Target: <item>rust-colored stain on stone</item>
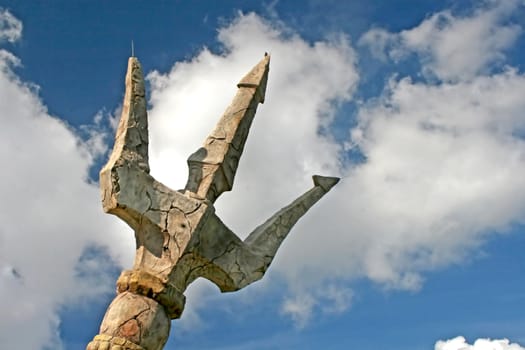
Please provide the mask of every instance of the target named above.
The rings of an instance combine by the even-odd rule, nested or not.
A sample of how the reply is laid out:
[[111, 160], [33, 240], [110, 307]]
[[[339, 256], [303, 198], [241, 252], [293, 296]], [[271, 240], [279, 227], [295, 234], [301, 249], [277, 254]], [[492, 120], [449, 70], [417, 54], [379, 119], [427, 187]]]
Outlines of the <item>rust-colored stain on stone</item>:
[[120, 329], [119, 335], [122, 337], [126, 338], [130, 338], [134, 337], [138, 333], [140, 329], [137, 321], [138, 320], [132, 319], [123, 324]]

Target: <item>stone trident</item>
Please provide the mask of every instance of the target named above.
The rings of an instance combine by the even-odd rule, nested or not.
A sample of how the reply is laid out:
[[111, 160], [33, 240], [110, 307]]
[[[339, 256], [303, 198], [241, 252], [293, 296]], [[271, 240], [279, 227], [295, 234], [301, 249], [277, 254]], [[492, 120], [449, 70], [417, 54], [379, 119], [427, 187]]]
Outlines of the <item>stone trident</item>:
[[216, 216], [213, 203], [223, 192], [231, 190], [238, 165], [258, 103], [264, 102], [270, 57], [266, 55], [238, 84], [238, 92], [210, 136], [205, 140], [204, 145], [188, 158], [189, 176], [184, 190], [175, 191], [158, 182], [149, 174], [147, 114], [144, 81], [140, 64], [137, 58], [129, 57], [122, 113], [116, 134], [114, 147], [109, 160], [100, 173], [103, 210], [122, 219], [135, 231], [136, 255], [132, 270], [123, 271], [117, 281], [117, 295], [109, 306], [101, 324], [99, 333], [87, 346], [87, 350], [161, 350], [168, 339], [171, 320], [181, 317], [185, 302], [184, 292], [189, 284], [201, 276], [215, 283], [222, 292], [236, 291], [262, 278], [283, 240], [300, 217], [338, 182], [339, 178], [313, 176], [314, 187], [275, 214], [257, 228], [243, 241]]

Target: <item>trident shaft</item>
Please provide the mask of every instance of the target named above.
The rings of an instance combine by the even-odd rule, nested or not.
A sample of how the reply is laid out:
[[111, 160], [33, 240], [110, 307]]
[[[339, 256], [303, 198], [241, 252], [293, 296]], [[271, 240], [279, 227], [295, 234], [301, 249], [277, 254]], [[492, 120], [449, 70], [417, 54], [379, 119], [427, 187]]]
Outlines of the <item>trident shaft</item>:
[[281, 244], [299, 218], [340, 180], [334, 177], [313, 176], [314, 186], [290, 204], [280, 210], [258, 227], [243, 241], [225, 225], [215, 213], [213, 203], [223, 192], [231, 190], [238, 165], [258, 104], [264, 102], [270, 57], [266, 55], [239, 83], [237, 94], [202, 147], [188, 157], [189, 175], [185, 190], [175, 191], [155, 180], [149, 173], [148, 152], [148, 127], [144, 81], [140, 63], [136, 57], [129, 57], [122, 114], [116, 134], [114, 148], [107, 163], [100, 172], [103, 210], [122, 219], [135, 231], [136, 255], [132, 270], [122, 272], [117, 282], [117, 295], [107, 310], [101, 325], [99, 334], [87, 345], [87, 350], [161, 350], [169, 337], [170, 319], [180, 318], [184, 308], [185, 298], [183, 294], [189, 284], [201, 276], [215, 283], [222, 292], [236, 291], [262, 278]]

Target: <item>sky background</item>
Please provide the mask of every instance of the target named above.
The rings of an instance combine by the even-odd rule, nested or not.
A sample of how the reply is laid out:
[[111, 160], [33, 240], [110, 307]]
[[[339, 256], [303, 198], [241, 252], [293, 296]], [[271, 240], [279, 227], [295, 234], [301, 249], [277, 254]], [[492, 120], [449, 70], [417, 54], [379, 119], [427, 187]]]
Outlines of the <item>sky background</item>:
[[260, 106], [250, 133], [232, 192], [223, 195], [216, 204], [219, 217], [242, 238], [271, 214], [311, 187], [311, 174], [340, 176], [343, 180], [294, 227], [263, 280], [235, 293], [221, 294], [211, 283], [199, 279], [188, 289], [186, 310], [180, 320], [174, 320], [166, 349], [339, 349], [356, 348], [380, 350], [523, 350], [525, 322], [524, 236], [525, 210], [525, 2], [520, 0], [454, 1], [399, 0], [381, 1], [10, 1], [0, 0], [0, 126], [2, 177], [0, 193], [0, 347], [8, 349], [83, 349], [97, 332], [103, 313], [114, 296], [114, 284], [121, 269], [130, 267], [134, 254], [133, 232], [116, 218], [102, 213], [97, 176], [111, 148], [124, 92], [124, 78], [132, 41], [147, 78], [152, 175], [173, 189], [183, 188], [187, 175], [186, 158], [201, 145], [234, 95], [237, 81], [269, 51], [272, 57], [265, 104]]

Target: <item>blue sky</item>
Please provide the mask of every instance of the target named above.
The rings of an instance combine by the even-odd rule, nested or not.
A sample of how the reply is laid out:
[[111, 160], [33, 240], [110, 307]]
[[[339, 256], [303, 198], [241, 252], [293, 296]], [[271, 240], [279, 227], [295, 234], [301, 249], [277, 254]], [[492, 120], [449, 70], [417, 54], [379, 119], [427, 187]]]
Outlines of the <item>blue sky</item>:
[[116, 218], [102, 213], [98, 192], [97, 175], [110, 150], [123, 93], [125, 71], [132, 40], [148, 81], [152, 173], [171, 188], [183, 187], [187, 173], [185, 160], [205, 138], [234, 94], [236, 82], [268, 51], [272, 57], [266, 102], [257, 113], [232, 192], [217, 201], [217, 212], [240, 237], [310, 186], [310, 175], [318, 173], [343, 177], [341, 182], [294, 229], [263, 280], [237, 293], [220, 294], [212, 284], [199, 280], [186, 292], [188, 303], [182, 319], [173, 321], [167, 349], [348, 349], [520, 350], [525, 346], [523, 232], [525, 213], [525, 98], [524, 50], [525, 2], [515, 0], [457, 1], [309, 1], [151, 1], [0, 1], [0, 137], [4, 140], [0, 211], [0, 308], [5, 316], [0, 323], [0, 346], [15, 349], [82, 349], [96, 333], [106, 307], [114, 295], [114, 283], [120, 271], [131, 264], [134, 253], [133, 232]]

